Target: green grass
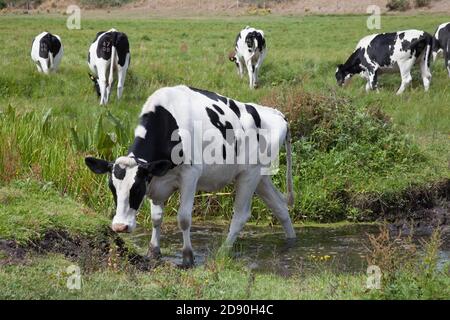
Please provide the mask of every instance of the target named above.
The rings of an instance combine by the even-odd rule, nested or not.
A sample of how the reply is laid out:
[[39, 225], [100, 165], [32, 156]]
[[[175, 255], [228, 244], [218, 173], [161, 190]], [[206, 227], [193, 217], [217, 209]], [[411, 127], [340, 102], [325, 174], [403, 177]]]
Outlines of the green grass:
[[[413, 188], [432, 189], [435, 182], [450, 178], [448, 166], [450, 146], [450, 116], [448, 79], [441, 60], [434, 66], [433, 84], [429, 93], [424, 93], [416, 72], [412, 86], [402, 98], [394, 95], [400, 82], [399, 75], [381, 76], [381, 92], [366, 94], [363, 89], [364, 82], [356, 77], [347, 88], [337, 88], [334, 79], [335, 66], [346, 59], [359, 39], [367, 33], [364, 16], [290, 17], [257, 17], [190, 19], [83, 19], [83, 30], [66, 30], [64, 17], [22, 16], [2, 16], [0, 24], [6, 44], [1, 62], [0, 91], [0, 139], [5, 142], [0, 147], [0, 179], [7, 181], [32, 175], [40, 180], [53, 183], [58, 190], [102, 213], [109, 214], [113, 202], [103, 177], [94, 177], [83, 164], [84, 155], [99, 155], [112, 159], [126, 152], [141, 107], [148, 96], [162, 86], [185, 84], [219, 92], [239, 100], [270, 103], [288, 114], [291, 119], [304, 115], [298, 133], [305, 127], [310, 128], [301, 138], [297, 135], [294, 142], [296, 204], [291, 214], [294, 218], [321, 221], [353, 220], [365, 216], [377, 216], [366, 206], [361, 204], [362, 199], [378, 199], [383, 203], [395, 204], [402, 201], [403, 195]], [[113, 27], [128, 33], [131, 45], [132, 61], [125, 87], [124, 99], [117, 101], [114, 96], [108, 108], [100, 108], [87, 73], [86, 56], [89, 45], [97, 31]], [[248, 88], [247, 79], [239, 80], [234, 65], [226, 60], [237, 32], [249, 23], [265, 30], [269, 53], [261, 72], [261, 88], [255, 91]], [[50, 77], [39, 76], [29, 57], [31, 39], [43, 28], [60, 35], [65, 47], [65, 55], [59, 73]], [[445, 16], [410, 16], [406, 27], [404, 17], [389, 16], [382, 19], [382, 32], [413, 27], [432, 32]], [[233, 200], [228, 196], [198, 198], [195, 212], [230, 218]], [[260, 202], [255, 202], [253, 211], [255, 220], [268, 219], [267, 211]], [[175, 196], [168, 205], [168, 214], [176, 212], [177, 200]], [[284, 190], [283, 165], [275, 181]], [[371, 109], [392, 118], [383, 122], [372, 114]], [[315, 111], [326, 120], [316, 124]], [[150, 221], [146, 214], [139, 220], [145, 224]], [[310, 102], [301, 99], [309, 95]], [[146, 205], [141, 212], [149, 211]]]
[[94, 236], [105, 230], [109, 224], [109, 220], [90, 209], [82, 205], [67, 197], [63, 197], [53, 189], [50, 184], [41, 184], [31, 181], [20, 181], [9, 185], [0, 187], [0, 239], [7, 239], [14, 240], [23, 245], [40, 238], [48, 231], [61, 230], [67, 231], [70, 235], [74, 236], [83, 237]]

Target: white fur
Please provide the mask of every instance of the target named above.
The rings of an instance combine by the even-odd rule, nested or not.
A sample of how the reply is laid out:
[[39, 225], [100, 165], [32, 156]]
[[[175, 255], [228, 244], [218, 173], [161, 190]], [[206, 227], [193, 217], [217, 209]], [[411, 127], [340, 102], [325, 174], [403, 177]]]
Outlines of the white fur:
[[45, 36], [49, 32], [43, 32], [34, 38], [32, 45], [31, 54], [32, 59], [36, 65], [38, 72], [43, 73], [48, 75], [53, 72], [56, 72], [59, 66], [64, 53], [63, 45], [61, 39], [58, 35], [53, 35], [61, 42], [61, 47], [58, 53], [54, 58], [49, 51], [49, 58], [45, 59], [40, 57], [39, 52], [40, 46], [40, 42], [41, 38]]

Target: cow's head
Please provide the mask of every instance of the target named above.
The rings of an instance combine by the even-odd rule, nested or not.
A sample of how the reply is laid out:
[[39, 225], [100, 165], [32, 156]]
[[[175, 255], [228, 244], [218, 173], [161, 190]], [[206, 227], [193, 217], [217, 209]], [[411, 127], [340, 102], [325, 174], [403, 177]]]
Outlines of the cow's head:
[[335, 75], [337, 82], [339, 86], [342, 86], [354, 75], [348, 71], [343, 64], [341, 64], [337, 67]]
[[89, 73], [90, 80], [91, 79], [94, 83], [94, 89], [95, 89], [98, 96], [99, 98], [101, 95], [100, 88], [98, 82], [98, 78], [94, 77], [93, 75]]
[[116, 232], [132, 232], [136, 227], [136, 214], [147, 192], [148, 186], [153, 176], [164, 176], [172, 166], [172, 162], [165, 160], [154, 161], [150, 163], [130, 157], [120, 157], [114, 162], [110, 162], [103, 160], [90, 157], [86, 157], [84, 161], [91, 171], [97, 174], [109, 174], [109, 187], [113, 195], [116, 207], [116, 212], [112, 222], [112, 230]]

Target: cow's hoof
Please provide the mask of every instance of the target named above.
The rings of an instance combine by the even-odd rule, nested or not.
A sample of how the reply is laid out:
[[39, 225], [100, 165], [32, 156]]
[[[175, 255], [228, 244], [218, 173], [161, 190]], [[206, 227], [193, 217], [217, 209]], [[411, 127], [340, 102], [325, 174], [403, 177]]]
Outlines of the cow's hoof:
[[160, 260], [162, 256], [161, 252], [159, 247], [150, 247], [148, 251], [147, 256], [150, 260]]
[[194, 267], [194, 258], [193, 251], [189, 249], [185, 249], [184, 251], [183, 249], [183, 261], [181, 267], [186, 269]]

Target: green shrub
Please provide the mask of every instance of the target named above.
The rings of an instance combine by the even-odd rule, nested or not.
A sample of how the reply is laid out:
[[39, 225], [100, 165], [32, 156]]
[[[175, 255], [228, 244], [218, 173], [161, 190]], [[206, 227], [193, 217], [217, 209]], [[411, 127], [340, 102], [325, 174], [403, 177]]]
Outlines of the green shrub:
[[131, 1], [129, 0], [81, 0], [81, 4], [93, 7], [106, 7], [121, 6]]
[[409, 9], [410, 8], [410, 4], [409, 0], [389, 0], [386, 6], [387, 6], [388, 9], [394, 11], [405, 11]]
[[415, 0], [415, 3], [416, 7], [425, 7], [430, 5], [431, 1], [432, 0]]

